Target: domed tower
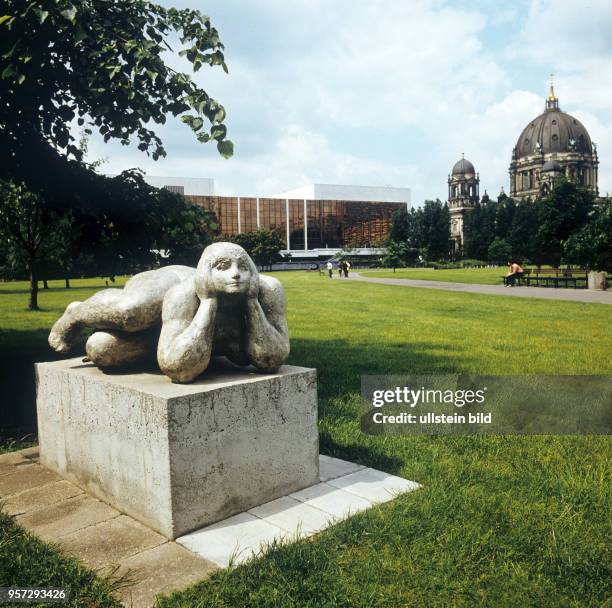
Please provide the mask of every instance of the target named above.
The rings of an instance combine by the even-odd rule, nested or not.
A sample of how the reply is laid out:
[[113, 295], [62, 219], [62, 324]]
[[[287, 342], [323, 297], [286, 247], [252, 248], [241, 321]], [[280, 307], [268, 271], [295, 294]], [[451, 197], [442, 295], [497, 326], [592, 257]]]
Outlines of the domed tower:
[[545, 111], [526, 126], [521, 133], [513, 150], [510, 166], [510, 196], [519, 200], [528, 197], [534, 198], [547, 193], [557, 177], [564, 175], [586, 186], [598, 194], [598, 165], [597, 150], [586, 129], [576, 118], [560, 110], [558, 99], [555, 95], [553, 83], [551, 79], [549, 96], [546, 100]]
[[476, 172], [473, 164], [462, 155], [461, 159], [455, 163], [448, 178], [448, 202], [451, 224], [451, 238], [454, 242], [456, 252], [461, 249], [463, 241], [463, 227], [465, 214], [471, 210], [479, 199], [479, 176]]

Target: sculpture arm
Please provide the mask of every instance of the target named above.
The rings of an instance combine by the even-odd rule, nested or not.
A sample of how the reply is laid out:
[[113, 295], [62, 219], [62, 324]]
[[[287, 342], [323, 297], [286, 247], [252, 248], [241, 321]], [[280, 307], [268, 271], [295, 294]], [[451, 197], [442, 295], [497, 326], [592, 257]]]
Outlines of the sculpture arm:
[[212, 351], [217, 303], [216, 298], [200, 299], [195, 292], [193, 279], [189, 279], [169, 291], [164, 300], [162, 312], [162, 328], [158, 345], [157, 356], [160, 369], [175, 382], [189, 382], [205, 370], [209, 363]]
[[249, 359], [254, 366], [263, 370], [274, 370], [281, 366], [287, 359], [289, 354], [289, 337], [286, 316], [286, 308], [284, 291], [280, 282], [270, 277], [260, 277], [260, 288], [258, 297], [248, 297], [247, 302], [246, 327], [246, 351]]

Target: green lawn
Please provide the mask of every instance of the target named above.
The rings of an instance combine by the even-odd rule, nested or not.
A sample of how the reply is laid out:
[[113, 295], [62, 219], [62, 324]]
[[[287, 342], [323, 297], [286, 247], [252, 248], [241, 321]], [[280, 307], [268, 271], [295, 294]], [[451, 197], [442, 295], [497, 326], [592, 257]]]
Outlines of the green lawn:
[[391, 269], [384, 269], [357, 271], [362, 275], [367, 276], [385, 278], [402, 278], [464, 283], [484, 284], [499, 285], [503, 284], [501, 278], [505, 275], [507, 271], [505, 267], [497, 268], [477, 268], [455, 269], [410, 268], [398, 268], [395, 272]]
[[[310, 539], [276, 549], [252, 563], [214, 575], [210, 580], [161, 601], [162, 607], [317, 607], [493, 606], [512, 607], [604, 606], [610, 597], [611, 532], [610, 439], [606, 437], [376, 437], [363, 435], [359, 428], [359, 387], [361, 374], [477, 372], [483, 374], [611, 374], [611, 308], [605, 305], [513, 298], [328, 280], [325, 276], [298, 272], [277, 274], [287, 289], [292, 352], [290, 363], [318, 368], [321, 448], [324, 453], [352, 460], [421, 482], [424, 488], [358, 515]], [[92, 286], [41, 293], [42, 313], [24, 313], [26, 298], [14, 284], [0, 287], [3, 353], [10, 349], [17, 360], [46, 356], [45, 332], [64, 304], [92, 292]], [[14, 559], [16, 551], [26, 563], [31, 563], [30, 550], [25, 544], [4, 555], [0, 539], [0, 582], [2, 586], [3, 560]], [[40, 567], [31, 573], [21, 584], [39, 582]], [[3, 370], [2, 386], [9, 386], [12, 378]], [[54, 568], [58, 558], [49, 556], [48, 567]]]

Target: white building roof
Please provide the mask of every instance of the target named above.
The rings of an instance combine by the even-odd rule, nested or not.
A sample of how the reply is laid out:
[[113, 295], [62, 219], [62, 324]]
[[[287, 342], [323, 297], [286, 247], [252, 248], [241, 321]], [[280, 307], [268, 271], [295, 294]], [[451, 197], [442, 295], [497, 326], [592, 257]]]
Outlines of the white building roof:
[[358, 201], [387, 202], [405, 202], [409, 207], [411, 200], [411, 193], [409, 188], [402, 187], [378, 186], [340, 185], [336, 184], [311, 184], [274, 195], [273, 198], [288, 198], [312, 200], [335, 200]]

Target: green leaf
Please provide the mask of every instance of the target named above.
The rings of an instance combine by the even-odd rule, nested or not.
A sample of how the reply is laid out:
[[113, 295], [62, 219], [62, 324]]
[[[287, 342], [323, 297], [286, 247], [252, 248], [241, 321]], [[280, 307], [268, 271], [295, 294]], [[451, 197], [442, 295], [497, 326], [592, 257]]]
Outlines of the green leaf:
[[4, 79], [16, 74], [16, 72], [12, 65], [8, 65], [3, 71], [0, 78]]
[[196, 131], [202, 128], [203, 124], [204, 124], [202, 119], [200, 118], [196, 118], [192, 121], [191, 126], [191, 128], [195, 131]]
[[77, 10], [74, 6], [71, 6], [71, 7], [60, 12], [60, 14], [70, 21], [70, 22], [74, 23], [75, 21]]
[[226, 115], [225, 109], [221, 106], [220, 106], [214, 116], [214, 121], [219, 123], [223, 121], [225, 119]]
[[229, 140], [222, 140], [217, 143], [217, 148], [220, 154], [226, 159], [232, 157], [234, 152], [234, 148], [233, 143]]
[[214, 139], [218, 140], [222, 140], [226, 137], [227, 130], [225, 125], [214, 125], [211, 129], [211, 137]]
[[5, 22], [13, 18], [9, 15], [4, 15], [0, 17], [0, 25]]
[[25, 74], [19, 74], [18, 79], [17, 77], [17, 82], [18, 84], [22, 84], [25, 80], [26, 78]]
[[38, 7], [34, 8], [34, 11], [37, 15], [41, 24], [46, 20], [49, 15], [49, 12], [42, 9]]

